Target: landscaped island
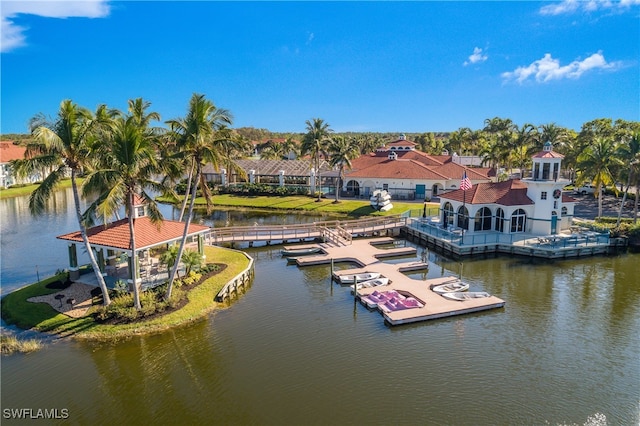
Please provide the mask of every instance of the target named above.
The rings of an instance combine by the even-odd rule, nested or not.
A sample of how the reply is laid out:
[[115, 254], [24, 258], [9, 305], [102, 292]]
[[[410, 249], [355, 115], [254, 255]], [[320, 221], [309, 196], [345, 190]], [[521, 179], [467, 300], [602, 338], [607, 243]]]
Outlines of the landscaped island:
[[[200, 319], [222, 305], [214, 301], [215, 296], [228, 282], [248, 268], [250, 264], [249, 258], [243, 252], [216, 247], [207, 246], [204, 250], [208, 260], [227, 267], [220, 267], [218, 272], [198, 284], [184, 285], [184, 299], [179, 298], [180, 292], [175, 292], [177, 297], [173, 307], [169, 306], [163, 311], [135, 321], [110, 323], [100, 321], [100, 313], [103, 309], [100, 305], [100, 296], [93, 297], [85, 315], [76, 318], [63, 314], [48, 303], [33, 303], [26, 300], [34, 297], [57, 293], [62, 289], [52, 284], [66, 279], [67, 272], [53, 276], [9, 294], [2, 299], [2, 318], [10, 325], [15, 325], [24, 329], [29, 329], [82, 339], [110, 340], [136, 335], [154, 333], [193, 322]], [[118, 296], [114, 295], [114, 305]], [[65, 302], [61, 299], [60, 306]]]

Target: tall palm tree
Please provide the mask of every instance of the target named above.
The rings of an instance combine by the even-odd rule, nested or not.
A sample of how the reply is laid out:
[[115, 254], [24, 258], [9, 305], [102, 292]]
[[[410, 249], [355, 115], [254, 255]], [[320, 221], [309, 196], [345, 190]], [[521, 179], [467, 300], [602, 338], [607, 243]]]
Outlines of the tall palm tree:
[[96, 146], [94, 152], [100, 159], [101, 167], [88, 175], [84, 188], [85, 194], [98, 194], [96, 199], [88, 208], [85, 216], [88, 220], [95, 215], [107, 218], [124, 205], [128, 220], [130, 236], [129, 244], [131, 252], [129, 268], [133, 284], [135, 309], [141, 309], [140, 296], [140, 289], [137, 282], [138, 260], [135, 227], [135, 198], [140, 197], [145, 204], [150, 219], [155, 223], [161, 222], [163, 218], [155, 200], [154, 194], [148, 191], [165, 192], [167, 188], [153, 179], [161, 170], [157, 157], [156, 143], [157, 139], [149, 129], [147, 120], [140, 120], [140, 116], [133, 112], [133, 114], [116, 118], [111, 126], [109, 143]]
[[283, 151], [284, 149], [286, 159], [291, 160], [292, 155], [295, 158], [299, 156], [300, 146], [297, 140], [293, 139], [293, 137], [288, 136], [283, 144]]
[[330, 157], [329, 164], [333, 167], [338, 167], [339, 171], [339, 175], [336, 179], [335, 192], [335, 203], [339, 202], [340, 183], [344, 178], [344, 171], [345, 167], [351, 169], [352, 165], [351, 160], [355, 158], [359, 155], [359, 145], [357, 139], [353, 137], [336, 136], [328, 143], [328, 152]]
[[596, 137], [593, 141], [592, 145], [588, 146], [578, 158], [578, 169], [581, 173], [580, 181], [585, 176], [591, 176], [593, 182], [596, 187], [595, 195], [598, 199], [598, 216], [602, 217], [602, 193], [605, 185], [612, 184], [615, 182], [610, 169], [620, 161], [616, 156], [616, 145], [612, 138], [602, 137]]
[[[189, 207], [185, 222], [183, 236], [178, 250], [177, 259], [181, 259], [183, 254], [192, 217], [198, 187], [201, 186], [207, 203], [207, 208], [210, 209], [212, 204], [210, 194], [202, 173], [202, 169], [206, 163], [211, 163], [215, 169], [219, 169], [224, 162], [234, 143], [231, 139], [231, 135], [225, 125], [232, 123], [232, 117], [229, 111], [217, 108], [214, 103], [201, 94], [193, 94], [190, 100], [187, 115], [183, 118], [166, 121], [170, 126], [171, 134], [175, 141], [176, 156], [185, 160], [191, 161], [194, 166], [193, 175], [186, 189], [190, 191], [189, 200]], [[170, 299], [173, 284], [180, 262], [176, 262], [171, 271], [165, 299]]]
[[520, 170], [521, 177], [524, 177], [524, 172], [532, 157], [541, 147], [535, 145], [539, 137], [537, 128], [533, 124], [526, 123], [516, 132], [513, 141], [513, 145], [511, 151], [510, 159]]
[[307, 132], [304, 137], [301, 147], [302, 154], [309, 154], [316, 174], [316, 178], [315, 183], [317, 187], [312, 190], [318, 194], [318, 202], [321, 198], [320, 183], [320, 160], [321, 156], [326, 157], [326, 149], [330, 136], [333, 131], [330, 127], [330, 125], [320, 118], [313, 118], [312, 120], [308, 120], [305, 122]]
[[[634, 180], [638, 183], [638, 175], [640, 172], [640, 132], [636, 132], [628, 141], [624, 141], [618, 148], [618, 152], [617, 152], [622, 160], [621, 162], [627, 174], [627, 181], [624, 190], [616, 225], [617, 227], [620, 225], [623, 209], [628, 193], [629, 188]], [[637, 209], [638, 192], [638, 188], [636, 184], [636, 199], [635, 205]], [[634, 216], [634, 224], [637, 219], [637, 213]]]
[[260, 155], [260, 159], [273, 160], [282, 160], [285, 156], [285, 149], [284, 144], [276, 142], [270, 140], [265, 144], [263, 146]]
[[103, 295], [103, 304], [107, 307], [111, 302], [107, 287], [88, 238], [80, 207], [80, 196], [77, 178], [84, 168], [90, 165], [92, 160], [89, 154], [89, 144], [92, 138], [102, 125], [108, 123], [113, 113], [104, 106], [99, 107], [95, 115], [85, 108], [81, 107], [69, 100], [62, 100], [56, 121], [49, 122], [41, 115], [33, 118], [31, 124], [31, 132], [34, 140], [28, 144], [24, 160], [20, 160], [14, 163], [16, 171], [19, 175], [25, 176], [44, 167], [53, 170], [32, 193], [29, 199], [29, 208], [31, 213], [35, 215], [42, 214], [46, 209], [47, 203], [57, 186], [66, 175], [68, 169], [71, 174], [71, 180], [76, 216], [84, 245]]
[[513, 123], [511, 119], [503, 119], [495, 116], [494, 118], [485, 120], [485, 126], [483, 130], [488, 135], [495, 145], [494, 148], [501, 164], [508, 168], [511, 168], [509, 157], [514, 145], [513, 141], [515, 132], [517, 131], [517, 126]]

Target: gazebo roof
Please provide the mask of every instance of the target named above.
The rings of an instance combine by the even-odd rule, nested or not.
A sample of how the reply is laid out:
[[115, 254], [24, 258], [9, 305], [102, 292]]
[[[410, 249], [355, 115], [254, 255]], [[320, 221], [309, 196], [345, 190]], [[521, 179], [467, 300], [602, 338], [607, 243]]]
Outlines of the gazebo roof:
[[[139, 217], [134, 220], [136, 250], [149, 248], [181, 239], [184, 231], [184, 223], [170, 220], [164, 220], [157, 224], [152, 223], [149, 217]], [[104, 225], [100, 225], [87, 229], [87, 233], [90, 243], [93, 245], [122, 250], [131, 250], [129, 226], [127, 218]], [[190, 224], [188, 232], [189, 236], [197, 235], [209, 231], [210, 227], [197, 224]], [[83, 242], [80, 230], [56, 237], [60, 239], [75, 242]]]

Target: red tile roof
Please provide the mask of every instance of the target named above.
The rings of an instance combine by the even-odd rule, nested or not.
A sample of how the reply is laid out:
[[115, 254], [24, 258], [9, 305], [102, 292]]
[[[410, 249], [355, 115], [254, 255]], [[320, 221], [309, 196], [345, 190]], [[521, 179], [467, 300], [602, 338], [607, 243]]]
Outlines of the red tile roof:
[[[170, 220], [165, 220], [156, 225], [152, 223], [149, 217], [141, 217], [134, 220], [134, 224], [136, 241], [136, 249], [142, 249], [173, 241], [178, 240], [182, 237], [184, 229], [184, 223]], [[111, 223], [107, 225], [99, 225], [86, 230], [91, 244], [118, 249], [130, 250], [130, 234], [129, 230], [128, 219], [126, 218]], [[76, 242], [82, 242], [80, 231], [76, 231], [68, 234], [61, 235], [56, 238]], [[196, 224], [191, 224], [189, 228], [189, 235], [194, 235], [208, 231], [210, 227]]]
[[564, 155], [561, 154], [554, 151], [541, 151], [539, 152], [532, 157], [534, 158], [564, 158]]
[[514, 179], [496, 183], [481, 183], [474, 185], [471, 189], [466, 191], [460, 190], [451, 191], [440, 195], [441, 198], [472, 204], [498, 204], [506, 206], [527, 205], [531, 205], [535, 203], [527, 196], [527, 186], [519, 180]]
[[16, 145], [11, 141], [0, 141], [0, 163], [6, 163], [12, 160], [23, 159], [25, 154], [26, 148], [21, 146]]
[[[432, 156], [420, 151], [380, 151], [360, 156], [352, 161], [352, 170], [347, 173], [347, 177], [371, 178], [392, 178], [437, 180], [448, 179], [461, 179], [465, 169], [470, 180], [488, 180], [485, 170], [469, 168], [452, 162], [450, 156]], [[396, 152], [398, 160], [388, 160], [389, 152]]]
[[391, 147], [415, 147], [417, 144], [413, 142], [406, 140], [402, 140], [402, 139], [390, 143], [386, 146]]

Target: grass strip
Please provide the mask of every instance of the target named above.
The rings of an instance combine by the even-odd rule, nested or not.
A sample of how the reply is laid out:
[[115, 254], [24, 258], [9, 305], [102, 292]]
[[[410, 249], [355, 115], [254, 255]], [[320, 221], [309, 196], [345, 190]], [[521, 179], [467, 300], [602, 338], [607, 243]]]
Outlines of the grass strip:
[[[0, 199], [16, 197], [21, 196], [29, 196], [41, 183], [36, 183], [23, 186], [13, 186], [9, 188], [4, 189], [0, 189]], [[57, 188], [62, 189], [71, 188], [71, 179], [63, 179], [59, 184]], [[77, 180], [78, 186], [83, 182], [83, 178], [78, 178]]]
[[[400, 214], [408, 210], [422, 209], [423, 204], [419, 202], [404, 202], [392, 201], [393, 208], [385, 212], [380, 212], [372, 208], [369, 201], [361, 200], [344, 199], [337, 203], [332, 199], [322, 199], [318, 203], [316, 198], [305, 196], [257, 196], [226, 194], [213, 196], [213, 206], [218, 207], [225, 207], [285, 211], [306, 212], [312, 214], [334, 214], [354, 217], [369, 216], [384, 216]], [[197, 206], [202, 207], [207, 206], [204, 198], [198, 197], [195, 202]], [[438, 203], [427, 203], [430, 208], [437, 207]], [[168, 202], [176, 201], [160, 198], [159, 201]]]

